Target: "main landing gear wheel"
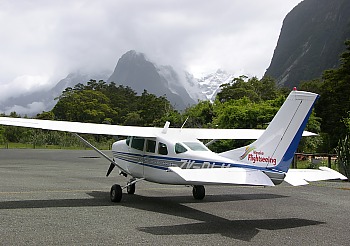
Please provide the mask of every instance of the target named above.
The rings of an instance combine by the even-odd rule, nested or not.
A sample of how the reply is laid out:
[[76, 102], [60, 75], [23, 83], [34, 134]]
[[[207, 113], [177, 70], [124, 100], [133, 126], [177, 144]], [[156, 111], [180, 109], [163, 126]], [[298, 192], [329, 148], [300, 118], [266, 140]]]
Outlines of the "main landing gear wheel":
[[133, 194], [135, 193], [136, 188], [136, 184], [134, 183], [132, 184], [127, 186], [127, 193], [132, 195]]
[[120, 185], [116, 184], [114, 184], [111, 188], [110, 194], [110, 198], [112, 202], [120, 202], [122, 197], [122, 190]]
[[193, 188], [193, 197], [197, 200], [202, 200], [205, 196], [205, 189], [203, 185], [194, 185]]

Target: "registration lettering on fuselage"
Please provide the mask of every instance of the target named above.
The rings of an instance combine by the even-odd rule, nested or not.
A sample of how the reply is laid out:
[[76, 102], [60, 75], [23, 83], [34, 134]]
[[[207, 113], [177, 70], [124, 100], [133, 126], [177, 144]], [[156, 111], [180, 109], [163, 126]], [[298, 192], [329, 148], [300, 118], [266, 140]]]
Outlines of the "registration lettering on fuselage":
[[197, 162], [194, 160], [181, 160], [181, 164], [182, 163], [179, 167], [183, 169], [193, 169], [210, 168], [225, 168], [230, 167], [230, 164], [228, 163], [221, 163], [223, 164], [213, 162], [205, 161], [201, 162]]

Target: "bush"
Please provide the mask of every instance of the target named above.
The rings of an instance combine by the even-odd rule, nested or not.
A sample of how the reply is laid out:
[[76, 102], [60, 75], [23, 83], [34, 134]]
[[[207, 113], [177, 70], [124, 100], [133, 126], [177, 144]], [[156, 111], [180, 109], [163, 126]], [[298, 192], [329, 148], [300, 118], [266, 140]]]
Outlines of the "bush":
[[338, 162], [339, 168], [342, 173], [349, 178], [350, 178], [350, 148], [349, 135], [347, 135], [344, 139], [340, 140], [339, 140], [337, 148]]

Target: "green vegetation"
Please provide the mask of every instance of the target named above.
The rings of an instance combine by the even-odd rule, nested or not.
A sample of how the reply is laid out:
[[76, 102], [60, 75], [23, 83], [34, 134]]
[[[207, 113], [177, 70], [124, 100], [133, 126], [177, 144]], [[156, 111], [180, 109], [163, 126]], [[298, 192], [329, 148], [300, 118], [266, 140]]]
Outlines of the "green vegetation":
[[[51, 111], [38, 114], [36, 118], [111, 124], [150, 126], [162, 126], [168, 119], [173, 127], [180, 127], [187, 118], [185, 127], [224, 128], [257, 128], [264, 129], [272, 119], [284, 101], [289, 92], [287, 88], [277, 88], [275, 81], [269, 77], [265, 77], [260, 80], [254, 77], [239, 76], [230, 83], [222, 85], [214, 103], [207, 101], [201, 101], [181, 112], [176, 111], [165, 96], [158, 97], [145, 91], [140, 96], [130, 88], [103, 81], [89, 80], [86, 85], [79, 83], [73, 88], [67, 87], [58, 98], [55, 106]], [[319, 136], [302, 139], [298, 152], [309, 152], [338, 153], [343, 167], [343, 171], [349, 173], [349, 150], [350, 118], [350, 40], [345, 42], [347, 48], [341, 57], [341, 64], [338, 68], [325, 71], [322, 78], [302, 83], [299, 89], [315, 92], [321, 96], [316, 104], [307, 126], [307, 130], [318, 133]], [[77, 138], [68, 133], [30, 129], [25, 128], [0, 126], [0, 143], [5, 147], [7, 143], [19, 143], [19, 147], [28, 146], [59, 146], [63, 148], [84, 148]], [[229, 140], [217, 142], [210, 147], [219, 152], [246, 144], [250, 142]], [[94, 144], [108, 149], [114, 140], [113, 137], [103, 136], [83, 135]], [[15, 117], [21, 117], [14, 112], [8, 116]]]
[[323, 151], [329, 151], [334, 150], [338, 144], [339, 140], [344, 138], [348, 134], [349, 130], [347, 124], [348, 121], [349, 123], [350, 101], [350, 39], [345, 42], [347, 49], [341, 56], [341, 63], [339, 68], [324, 71], [322, 78], [316, 80], [305, 82], [301, 85], [300, 89], [304, 89], [310, 91], [315, 92], [322, 95], [315, 106], [315, 114], [322, 119], [321, 127], [321, 131], [323, 135], [324, 146], [323, 147]]
[[344, 139], [340, 139], [337, 148], [338, 162], [340, 170], [348, 177], [350, 177], [350, 141], [349, 143], [350, 137], [348, 134]]

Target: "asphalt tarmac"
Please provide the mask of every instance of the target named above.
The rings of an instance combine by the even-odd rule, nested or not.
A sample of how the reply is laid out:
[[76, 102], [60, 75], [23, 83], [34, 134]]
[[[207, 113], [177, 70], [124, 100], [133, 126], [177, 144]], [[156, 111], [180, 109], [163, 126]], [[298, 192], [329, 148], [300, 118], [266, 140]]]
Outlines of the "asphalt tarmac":
[[104, 177], [110, 164], [93, 151], [45, 150], [14, 150], [0, 149], [0, 245], [281, 245], [350, 245], [350, 182], [319, 182], [303, 187], [292, 187], [286, 184], [275, 187], [206, 186], [206, 198], [202, 201], [193, 200], [191, 187], [162, 185], [142, 181], [136, 184], [136, 195], [123, 194], [122, 202], [115, 204], [109, 201], [109, 191], [112, 184], [117, 183], [124, 185], [127, 180], [114, 171], [108, 178]]

